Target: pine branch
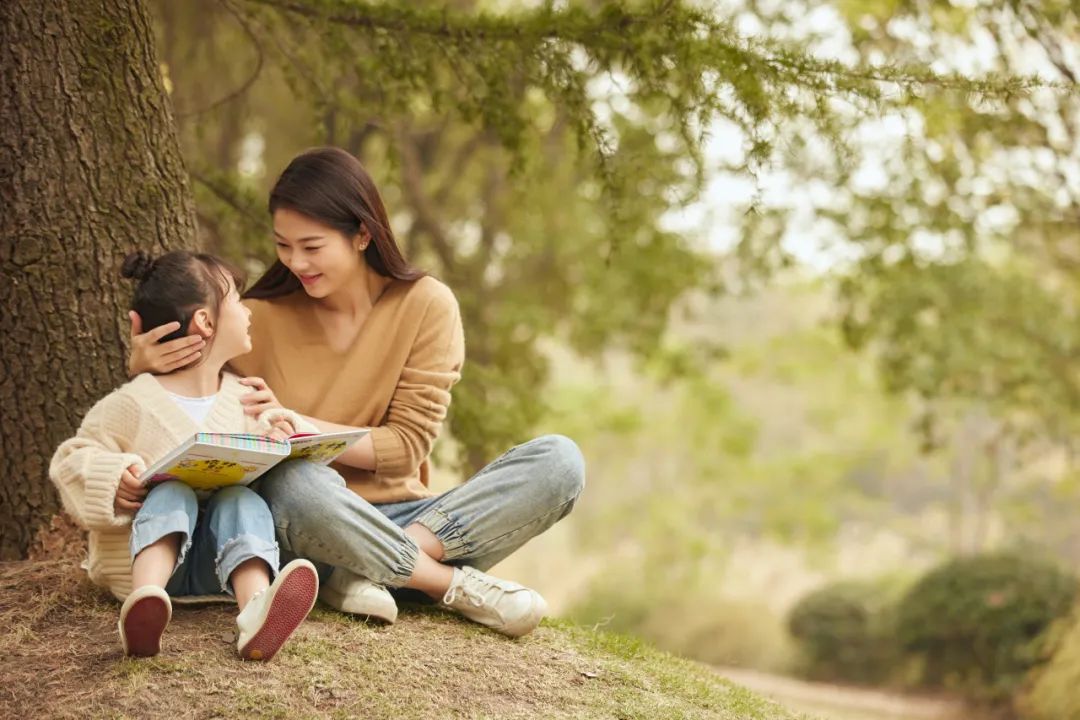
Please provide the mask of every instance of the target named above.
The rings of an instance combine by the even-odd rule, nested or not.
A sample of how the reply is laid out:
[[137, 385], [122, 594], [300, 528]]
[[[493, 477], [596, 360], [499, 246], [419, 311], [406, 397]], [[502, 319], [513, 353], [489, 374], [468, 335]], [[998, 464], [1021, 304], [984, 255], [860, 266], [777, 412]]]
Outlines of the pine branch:
[[509, 42], [543, 51], [552, 41], [567, 43], [589, 51], [593, 60], [605, 68], [644, 50], [663, 58], [681, 60], [697, 57], [701, 70], [738, 70], [762, 73], [775, 82], [796, 84], [816, 77], [827, 85], [837, 83], [848, 90], [877, 97], [876, 83], [894, 84], [904, 89], [931, 86], [993, 97], [1014, 95], [1036, 88], [1055, 88], [1075, 94], [1076, 86], [1029, 76], [988, 76], [976, 79], [957, 73], [939, 73], [925, 67], [905, 65], [849, 66], [839, 61], [818, 58], [789, 43], [741, 37], [730, 25], [705, 10], [670, 0], [643, 12], [626, 9], [621, 2], [606, 1], [595, 13], [576, 7], [559, 10], [547, 7], [521, 13], [498, 15], [487, 13], [466, 14], [388, 3], [371, 3], [358, 0], [244, 0], [248, 3], [270, 7], [280, 12], [358, 29], [410, 36], [425, 36], [464, 47]]

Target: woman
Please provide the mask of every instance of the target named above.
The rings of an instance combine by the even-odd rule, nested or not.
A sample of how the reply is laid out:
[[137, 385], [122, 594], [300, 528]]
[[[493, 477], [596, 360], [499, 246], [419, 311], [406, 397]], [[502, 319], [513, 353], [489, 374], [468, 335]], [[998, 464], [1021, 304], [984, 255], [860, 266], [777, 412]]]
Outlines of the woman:
[[[270, 505], [283, 551], [335, 568], [319, 597], [340, 610], [395, 621], [397, 606], [384, 586], [418, 589], [472, 620], [514, 637], [531, 632], [547, 610], [543, 599], [537, 592], [483, 572], [569, 513], [584, 485], [584, 461], [574, 442], [562, 436], [544, 436], [511, 449], [464, 484], [438, 496], [428, 489], [428, 455], [441, 427], [464, 360], [463, 330], [456, 300], [447, 286], [408, 265], [398, 248], [375, 184], [356, 158], [338, 148], [318, 148], [295, 157], [275, 184], [269, 200], [278, 259], [244, 296], [251, 313], [253, 352], [232, 361], [231, 367], [257, 390], [245, 398], [253, 415], [280, 405], [296, 409], [324, 432], [367, 426], [372, 431], [329, 468], [301, 462], [284, 463], [259, 481], [257, 489]], [[141, 320], [133, 315], [131, 372], [166, 372], [197, 360], [201, 341], [192, 337], [158, 343], [176, 324], [140, 333]]]

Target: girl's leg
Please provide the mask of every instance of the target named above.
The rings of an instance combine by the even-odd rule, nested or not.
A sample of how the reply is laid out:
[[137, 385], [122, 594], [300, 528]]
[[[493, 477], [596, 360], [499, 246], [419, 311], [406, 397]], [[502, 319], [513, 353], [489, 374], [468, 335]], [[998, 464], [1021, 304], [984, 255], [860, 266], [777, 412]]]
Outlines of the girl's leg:
[[237, 603], [238, 608], [242, 611], [253, 597], [270, 586], [272, 576], [269, 566], [261, 558], [253, 557], [239, 563], [229, 577]]
[[165, 536], [143, 548], [134, 559], [132, 565], [132, 588], [138, 588], [147, 585], [153, 585], [164, 588], [177, 566], [180, 548], [184, 535], [178, 531]]
[[242, 610], [253, 595], [267, 588], [277, 571], [279, 564], [278, 548], [274, 536], [273, 519], [265, 502], [251, 489], [243, 486], [232, 486], [216, 491], [206, 502], [202, 520], [195, 532], [195, 546], [200, 549], [198, 555], [192, 557], [191, 594], [213, 594], [224, 592], [235, 596]]
[[249, 487], [233, 486], [216, 492], [207, 502], [204, 521], [196, 533], [204, 533], [211, 541], [215, 552], [212, 563], [208, 553], [203, 553], [196, 576], [200, 582], [217, 587], [236, 596], [240, 610], [238, 617], [238, 650], [243, 659], [270, 660], [310, 612], [318, 592], [318, 578], [314, 567], [305, 560], [294, 561], [278, 572], [279, 557], [273, 520], [266, 502]]
[[152, 488], [133, 519], [129, 545], [133, 559], [132, 570], [132, 588], [137, 589], [145, 585], [165, 586], [176, 569], [180, 567], [192, 542], [198, 512], [196, 495], [191, 488], [177, 481], [170, 481], [159, 484]]
[[133, 590], [122, 606], [118, 626], [125, 654], [137, 656], [152, 656], [160, 652], [161, 638], [171, 616], [171, 603], [164, 587], [180, 566], [189, 547], [197, 518], [197, 503], [193, 490], [177, 482], [169, 482], [153, 487], [133, 521], [130, 548], [134, 560], [132, 570]]

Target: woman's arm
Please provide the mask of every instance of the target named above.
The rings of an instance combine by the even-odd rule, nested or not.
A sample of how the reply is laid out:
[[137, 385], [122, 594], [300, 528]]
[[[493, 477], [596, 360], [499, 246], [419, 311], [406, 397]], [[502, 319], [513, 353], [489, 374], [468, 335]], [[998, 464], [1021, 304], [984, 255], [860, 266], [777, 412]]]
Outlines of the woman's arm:
[[[363, 470], [374, 471], [376, 464], [372, 435], [369, 433], [336, 458], [336, 462]], [[300, 416], [306, 420], [316, 426], [320, 432], [342, 432], [363, 429], [356, 427], [338, 424], [304, 415]]]
[[[241, 402], [244, 406], [246, 415], [262, 418], [273, 417], [275, 412], [286, 412], [264, 379], [257, 377], [244, 377], [240, 383], [250, 387], [254, 390], [241, 396]], [[348, 466], [370, 471], [374, 470], [376, 465], [373, 445], [370, 433], [355, 443], [347, 450], [337, 457], [336, 461]], [[363, 428], [339, 424], [297, 413], [301, 419], [314, 426], [321, 433], [352, 431]], [[306, 428], [296, 427], [300, 432]]]

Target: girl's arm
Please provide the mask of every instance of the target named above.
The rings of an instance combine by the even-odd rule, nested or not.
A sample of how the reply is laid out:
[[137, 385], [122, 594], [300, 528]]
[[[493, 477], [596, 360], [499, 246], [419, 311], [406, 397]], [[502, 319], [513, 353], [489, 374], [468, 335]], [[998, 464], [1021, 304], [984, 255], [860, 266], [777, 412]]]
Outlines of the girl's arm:
[[138, 409], [130, 398], [113, 393], [97, 403], [85, 417], [76, 435], [59, 446], [50, 462], [49, 477], [58, 490], [65, 510], [83, 527], [89, 530], [109, 530], [130, 523], [131, 517], [127, 512], [118, 512], [116, 507], [117, 493], [122, 477], [132, 467], [138, 474], [145, 470], [145, 463], [139, 455], [123, 450], [132, 439], [137, 425]]

